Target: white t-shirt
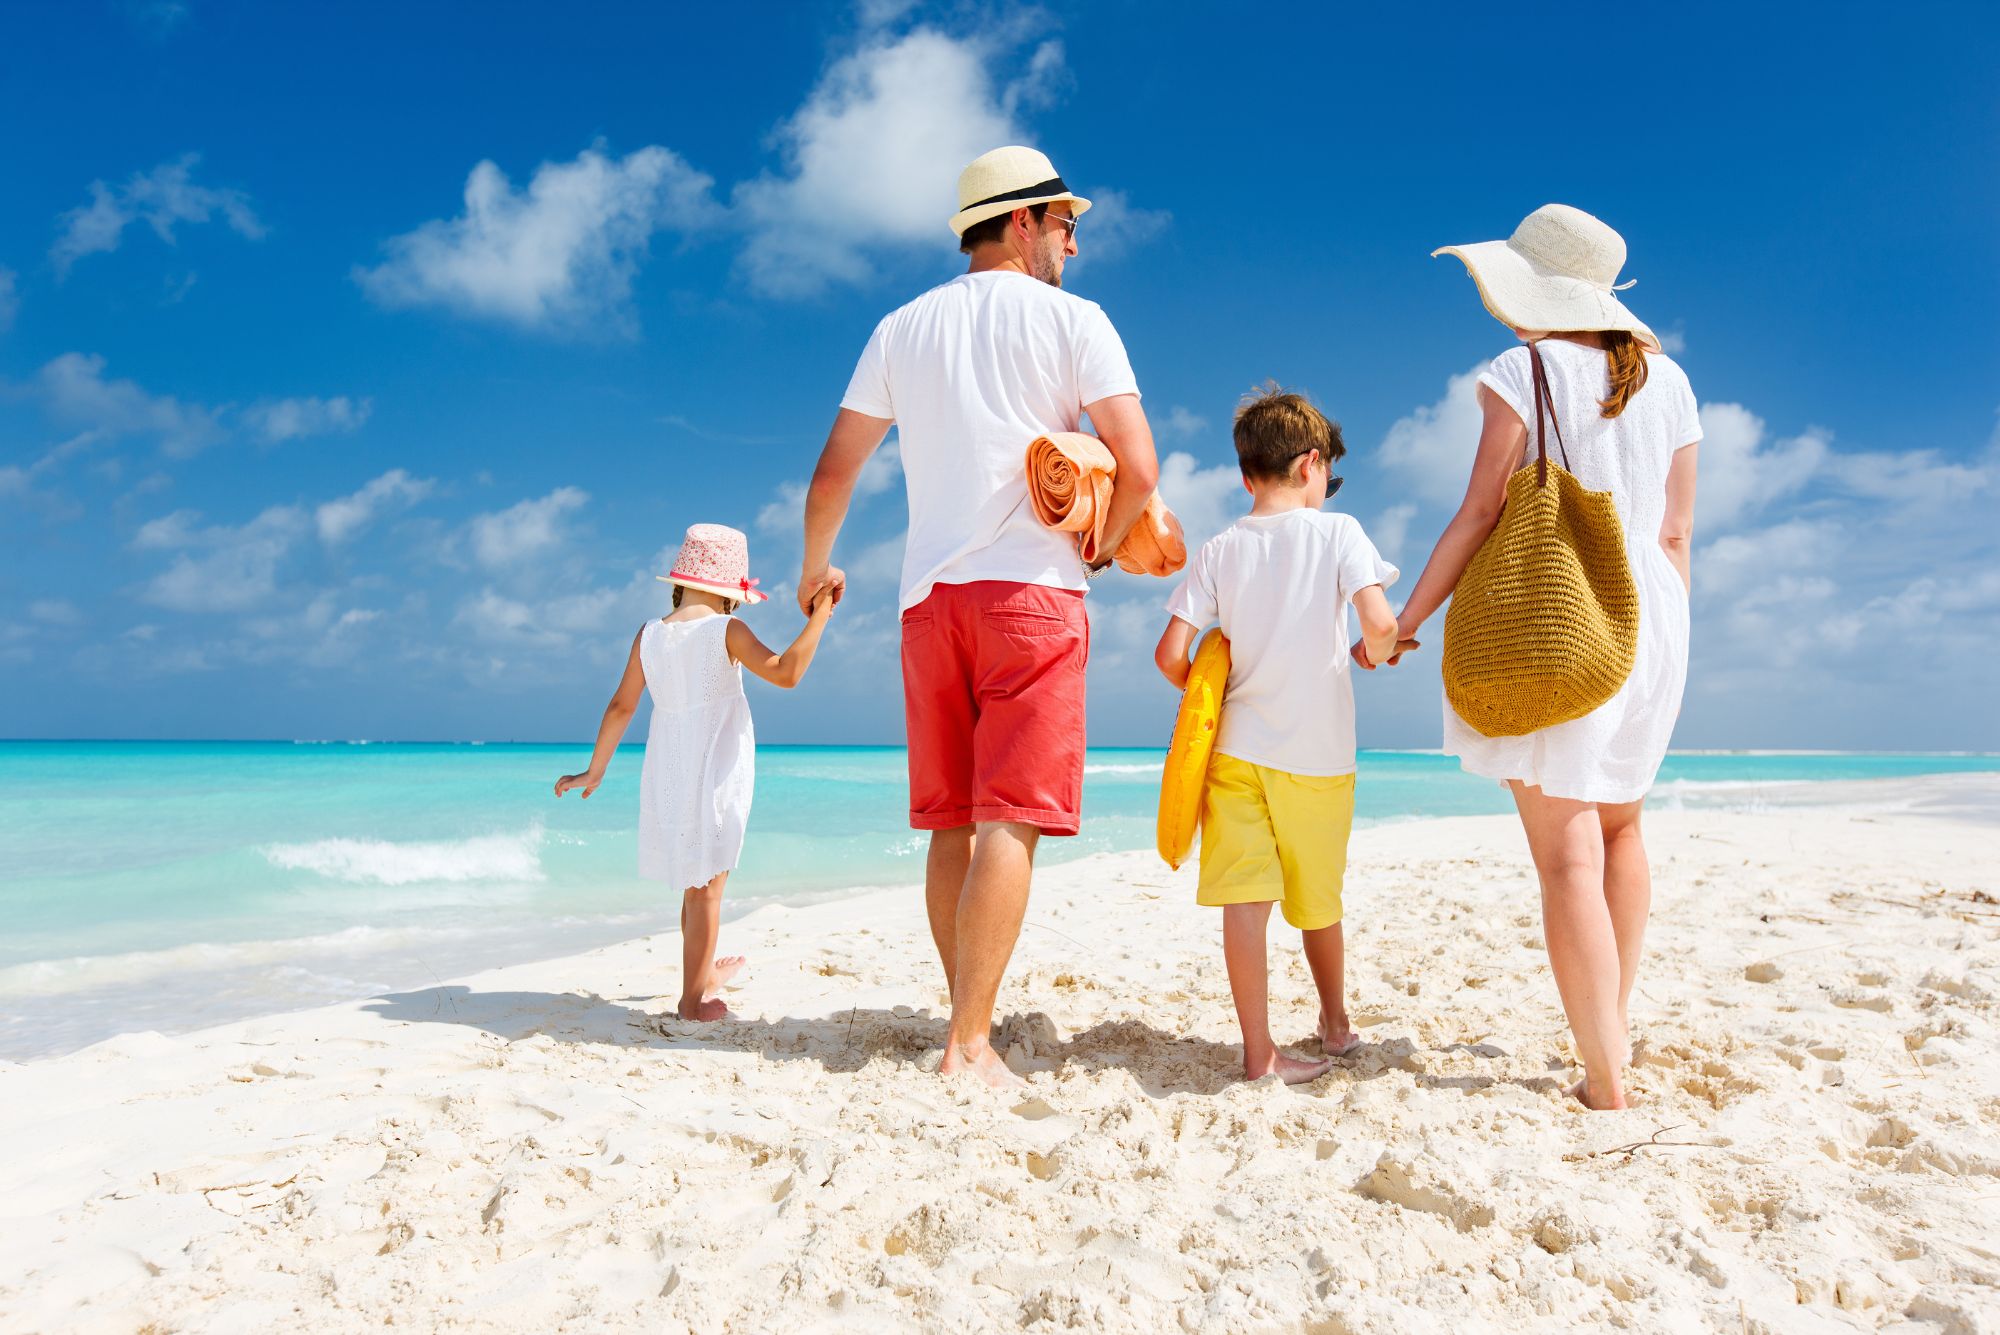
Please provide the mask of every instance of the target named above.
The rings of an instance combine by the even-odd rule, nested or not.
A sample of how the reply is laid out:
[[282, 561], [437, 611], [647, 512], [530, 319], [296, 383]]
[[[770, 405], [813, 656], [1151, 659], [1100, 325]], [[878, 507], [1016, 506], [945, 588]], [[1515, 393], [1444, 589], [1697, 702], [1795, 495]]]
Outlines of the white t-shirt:
[[1077, 429], [1083, 406], [1109, 396], [1139, 393], [1122, 341], [1099, 306], [1016, 271], [994, 270], [960, 276], [919, 296], [880, 321], [859, 360], [841, 407], [897, 423], [910, 515], [898, 608], [904, 611], [925, 599], [934, 583], [1003, 580], [1079, 590], [1087, 586], [1075, 535], [1054, 532], [1037, 521], [1027, 502], [1025, 455], [1036, 435]]
[[1400, 571], [1380, 556], [1358, 521], [1345, 513], [1299, 508], [1265, 516], [1247, 515], [1199, 548], [1183, 582], [1167, 603], [1168, 612], [1200, 629], [1216, 622], [1231, 642], [1231, 666], [1215, 748], [1218, 752], [1255, 764], [1307, 777], [1352, 774], [1357, 764], [1347, 609], [1356, 593], [1371, 585], [1392, 586]]

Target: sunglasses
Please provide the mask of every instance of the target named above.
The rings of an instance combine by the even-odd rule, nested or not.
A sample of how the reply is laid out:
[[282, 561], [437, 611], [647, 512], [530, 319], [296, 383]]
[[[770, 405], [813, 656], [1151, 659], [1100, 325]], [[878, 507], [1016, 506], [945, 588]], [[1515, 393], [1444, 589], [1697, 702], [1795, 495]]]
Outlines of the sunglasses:
[[1065, 225], [1071, 238], [1075, 236], [1079, 220], [1072, 216], [1058, 215], [1051, 212], [1044, 215], [1045, 218]]
[[[1325, 495], [1327, 499], [1332, 499], [1340, 490], [1345, 478], [1338, 475], [1334, 475], [1329, 472]], [[1307, 454], [1314, 453], [1310, 448], [1292, 456], [1293, 460], [1303, 457]]]

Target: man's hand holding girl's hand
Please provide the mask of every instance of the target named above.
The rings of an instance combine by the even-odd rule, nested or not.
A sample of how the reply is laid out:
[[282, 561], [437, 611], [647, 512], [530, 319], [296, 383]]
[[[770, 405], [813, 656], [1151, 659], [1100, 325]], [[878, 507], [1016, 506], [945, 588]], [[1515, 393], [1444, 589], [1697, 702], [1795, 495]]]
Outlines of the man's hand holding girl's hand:
[[581, 795], [583, 799], [588, 799], [602, 781], [602, 774], [584, 773], [561, 776], [557, 781], [554, 788], [555, 795], [559, 798], [568, 790], [580, 787], [582, 791]]
[[802, 572], [798, 585], [797, 597], [800, 613], [811, 616], [814, 605], [822, 591], [830, 592], [833, 604], [837, 604], [844, 595], [846, 580], [844, 571], [837, 567], [827, 566], [816, 572]]

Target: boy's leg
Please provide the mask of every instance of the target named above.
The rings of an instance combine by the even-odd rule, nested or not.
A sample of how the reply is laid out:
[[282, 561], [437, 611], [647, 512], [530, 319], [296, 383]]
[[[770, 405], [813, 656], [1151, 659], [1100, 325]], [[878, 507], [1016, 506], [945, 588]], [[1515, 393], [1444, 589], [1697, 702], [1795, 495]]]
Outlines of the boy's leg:
[[1352, 1029], [1344, 1002], [1344, 940], [1342, 923], [1336, 923], [1328, 927], [1302, 932], [1303, 948], [1321, 1003], [1317, 1030], [1324, 1052], [1330, 1056], [1340, 1055], [1357, 1044], [1360, 1037]]
[[686, 889], [681, 914], [683, 945], [683, 990], [678, 1007], [679, 1017], [689, 1020], [717, 1020], [729, 1014], [726, 1005], [712, 994], [742, 966], [741, 956], [728, 960], [716, 960], [713, 953], [719, 940], [720, 907], [728, 875], [725, 871], [704, 885]]
[[1338, 1056], [1360, 1041], [1350, 1026], [1344, 999], [1344, 879], [1347, 845], [1352, 823], [1355, 776], [1301, 776], [1266, 770], [1266, 782], [1284, 880], [1284, 914], [1288, 922], [1301, 930], [1303, 947], [1320, 1001], [1317, 1031], [1324, 1054]]
[[1271, 902], [1227, 904], [1222, 911], [1225, 961], [1244, 1046], [1244, 1068], [1246, 1079], [1256, 1079], [1276, 1073], [1286, 1084], [1307, 1083], [1325, 1073], [1330, 1063], [1301, 1061], [1280, 1053], [1270, 1035], [1268, 1013], [1268, 972], [1266, 938]]

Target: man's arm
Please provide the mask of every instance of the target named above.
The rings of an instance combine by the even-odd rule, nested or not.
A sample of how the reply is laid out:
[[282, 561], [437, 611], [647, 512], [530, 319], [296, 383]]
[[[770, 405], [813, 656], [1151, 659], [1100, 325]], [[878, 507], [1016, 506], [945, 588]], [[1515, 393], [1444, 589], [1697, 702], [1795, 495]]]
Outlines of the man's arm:
[[1101, 440], [1113, 454], [1117, 467], [1099, 555], [1100, 564], [1109, 563], [1142, 514], [1158, 483], [1158, 463], [1152, 434], [1137, 394], [1120, 394], [1106, 397], [1084, 407]]
[[829, 565], [832, 548], [846, 514], [856, 484], [866, 462], [885, 437], [894, 420], [875, 417], [844, 408], [839, 411], [819, 459], [807, 494], [804, 521], [804, 555], [797, 593], [801, 611], [810, 614], [815, 595], [830, 584], [836, 604], [844, 594], [845, 574]]

